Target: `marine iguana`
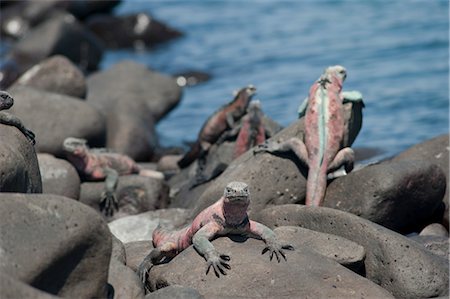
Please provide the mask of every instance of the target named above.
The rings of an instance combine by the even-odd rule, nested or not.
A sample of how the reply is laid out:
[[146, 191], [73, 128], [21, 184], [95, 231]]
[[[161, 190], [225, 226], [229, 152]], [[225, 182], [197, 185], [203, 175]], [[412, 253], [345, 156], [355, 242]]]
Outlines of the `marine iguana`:
[[13, 98], [10, 94], [5, 91], [0, 91], [0, 123], [5, 125], [14, 126], [22, 132], [32, 145], [35, 145], [35, 134], [31, 131], [26, 128], [18, 117], [9, 113], [8, 113], [1, 110], [6, 110], [13, 106], [14, 102]]
[[247, 151], [251, 148], [257, 145], [264, 143], [266, 139], [266, 131], [262, 122], [263, 113], [262, 113], [260, 101], [252, 101], [249, 105], [247, 114], [242, 118], [242, 123], [236, 140], [234, 154], [233, 158], [235, 159]]
[[293, 151], [303, 164], [309, 167], [306, 192], [306, 205], [319, 206], [322, 202], [325, 195], [327, 180], [327, 173], [336, 170], [343, 165], [347, 173], [353, 169], [354, 157], [354, 153], [352, 149], [343, 145], [345, 132], [344, 122], [343, 107], [342, 84], [346, 77], [346, 71], [344, 67], [338, 65], [327, 68], [322, 76], [311, 86], [305, 117], [305, 130], [304, 141], [296, 137], [291, 138], [284, 142], [278, 144], [274, 143], [270, 144], [266, 143], [255, 149], [255, 153], [264, 151], [269, 153]]
[[247, 109], [247, 113], [241, 118], [239, 126], [238, 124], [232, 129], [223, 133], [217, 141], [216, 144], [220, 144], [229, 139], [235, 139], [235, 141], [233, 153], [230, 153], [230, 161], [227, 163], [222, 160], [217, 163], [217, 161], [213, 160], [211, 165], [217, 164], [211, 169], [213, 169], [209, 174], [205, 174], [206, 169], [201, 169], [197, 168], [197, 172], [193, 180], [189, 186], [189, 190], [197, 186], [205, 183], [217, 177], [227, 168], [229, 163], [248, 150], [256, 145], [264, 143], [266, 136], [271, 137], [270, 133], [265, 128], [263, 124], [263, 114], [261, 108], [261, 104], [259, 100], [252, 100]]
[[68, 159], [75, 167], [81, 176], [88, 180], [105, 180], [105, 188], [101, 196], [100, 207], [107, 217], [113, 214], [114, 209], [118, 210], [118, 201], [115, 194], [118, 182], [119, 175], [136, 174], [160, 179], [164, 178], [163, 174], [158, 171], [143, 169], [133, 160], [129, 157], [122, 154], [110, 152], [106, 149], [90, 149], [87, 145], [85, 139], [69, 137], [64, 140], [63, 144], [63, 148], [66, 153]]
[[[235, 122], [241, 118], [245, 113], [250, 101], [256, 90], [255, 86], [250, 85], [239, 90], [233, 100], [229, 103], [225, 105], [209, 117], [203, 125], [198, 135], [197, 141], [178, 163], [179, 168], [184, 168], [188, 166], [196, 159], [202, 160], [207, 153], [212, 144], [216, 142], [222, 134], [226, 130], [234, 127]], [[205, 162], [202, 161], [199, 166], [200, 170]]]
[[210, 241], [215, 237], [230, 234], [246, 235], [261, 239], [265, 242], [266, 246], [262, 251], [262, 254], [269, 252], [271, 261], [274, 255], [279, 263], [282, 257], [286, 261], [286, 256], [284, 250], [294, 250], [293, 246], [289, 244], [283, 244], [279, 242], [274, 232], [269, 228], [262, 224], [248, 219], [247, 209], [250, 202], [250, 194], [247, 183], [239, 182], [231, 182], [225, 187], [223, 196], [218, 201], [201, 212], [197, 215], [191, 224], [180, 230], [172, 232], [165, 231], [159, 225], [154, 231], [152, 236], [154, 249], [144, 258], [138, 269], [138, 274], [145, 285], [147, 278], [147, 273], [153, 265], [158, 264], [174, 257], [192, 244], [198, 253], [207, 260], [206, 276], [212, 268], [216, 276], [226, 275], [226, 269], [230, 269], [229, 263], [230, 257], [217, 251]]

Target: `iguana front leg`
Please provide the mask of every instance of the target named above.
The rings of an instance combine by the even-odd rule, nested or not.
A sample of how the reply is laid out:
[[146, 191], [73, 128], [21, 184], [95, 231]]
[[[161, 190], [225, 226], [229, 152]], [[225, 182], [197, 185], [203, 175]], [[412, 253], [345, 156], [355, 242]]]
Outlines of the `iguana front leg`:
[[162, 247], [151, 250], [149, 254], [145, 257], [141, 263], [138, 268], [137, 275], [138, 275], [146, 290], [148, 292], [150, 291], [147, 285], [147, 281], [148, 273], [154, 265], [159, 264], [165, 257], [169, 257], [169, 258], [173, 257], [173, 253], [175, 250], [176, 244], [170, 243], [165, 243]]
[[293, 246], [289, 244], [283, 244], [279, 242], [275, 233], [271, 229], [264, 225], [255, 221], [250, 220], [250, 223], [248, 229], [249, 233], [258, 237], [262, 239], [266, 243], [266, 247], [263, 249], [262, 254], [269, 252], [271, 261], [274, 255], [279, 263], [281, 259], [279, 255], [283, 257], [285, 261], [287, 260], [284, 250], [294, 250]]
[[204, 257], [207, 262], [207, 267], [206, 274], [210, 273], [209, 272], [210, 268], [213, 268], [214, 272], [217, 277], [220, 277], [220, 274], [226, 275], [225, 269], [229, 269], [231, 268], [228, 263], [230, 261], [230, 257], [224, 254], [220, 254], [214, 247], [210, 241], [215, 236], [223, 229], [220, 225], [214, 222], [211, 222], [201, 228], [193, 237], [193, 243], [194, 247], [200, 255]]
[[118, 201], [115, 194], [116, 189], [118, 183], [119, 175], [117, 171], [111, 168], [104, 168], [102, 171], [106, 177], [105, 182], [105, 188], [101, 195], [100, 208], [104, 212], [106, 216], [112, 216], [114, 212], [114, 209], [118, 210], [119, 206], [118, 205]]
[[19, 118], [14, 115], [5, 112], [1, 112], [0, 115], [0, 123], [3, 124], [16, 127], [18, 129], [22, 132], [32, 145], [35, 145], [35, 135], [32, 131], [27, 129], [23, 124]]
[[293, 137], [281, 143], [270, 143], [266, 142], [260, 145], [254, 149], [254, 153], [266, 152], [271, 153], [275, 153], [277, 152], [282, 153], [290, 151], [293, 151], [296, 156], [297, 156], [304, 166], [308, 167], [308, 154], [306, 146], [302, 140], [296, 137]]

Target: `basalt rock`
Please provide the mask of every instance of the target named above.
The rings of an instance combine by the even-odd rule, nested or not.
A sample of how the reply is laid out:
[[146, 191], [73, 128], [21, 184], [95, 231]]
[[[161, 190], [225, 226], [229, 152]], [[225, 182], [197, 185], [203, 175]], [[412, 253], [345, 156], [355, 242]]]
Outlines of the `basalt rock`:
[[62, 159], [58, 159], [51, 155], [47, 154], [38, 154], [39, 169], [41, 174], [43, 189], [43, 193], [60, 195], [75, 199], [79, 199], [80, 189], [80, 178], [75, 168], [68, 162]]
[[449, 279], [449, 269], [447, 261], [429, 252], [419, 244], [403, 236], [365, 219], [352, 214], [324, 207], [308, 207], [300, 205], [284, 205], [268, 208], [255, 215], [254, 219], [271, 227], [286, 226], [298, 226], [316, 231], [340, 236], [359, 244], [365, 248], [366, 252], [365, 266], [366, 277], [392, 293], [396, 298], [428, 298], [448, 295]]
[[54, 296], [48, 293], [46, 293], [38, 289], [32, 287], [6, 274], [7, 273], [0, 272], [0, 297], [5, 298], [23, 298], [46, 299], [56, 299], [61, 297]]
[[42, 192], [42, 184], [38, 161], [34, 148], [22, 133], [16, 127], [0, 124], [0, 192], [40, 193]]
[[148, 280], [153, 291], [166, 286], [181, 285], [195, 289], [206, 298], [213, 298], [222, 296], [252, 298], [262, 297], [269, 298], [290, 298], [294, 295], [299, 298], [309, 297], [314, 298], [337, 297], [354, 298], [394, 298], [388, 292], [377, 285], [345, 268], [337, 263], [322, 256], [304, 247], [299, 247], [292, 251], [287, 252], [287, 262], [283, 261], [279, 263], [275, 260], [269, 261], [268, 255], [260, 255], [264, 245], [263, 241], [252, 239], [240, 239], [233, 241], [226, 237], [222, 237], [213, 241], [215, 248], [222, 253], [229, 254], [231, 258], [230, 264], [231, 269], [227, 271], [227, 275], [217, 279], [214, 273], [205, 274], [206, 266], [205, 260], [196, 252], [192, 246], [183, 251], [168, 263], [152, 267], [150, 271]]
[[111, 13], [114, 8], [121, 3], [121, 0], [110, 0], [106, 1], [102, 0], [72, 0], [67, 3], [67, 10], [79, 19], [84, 19], [92, 15], [96, 14], [107, 13]]
[[[108, 48], [135, 48], [140, 49], [153, 47], [161, 43], [180, 37], [182, 33], [157, 20], [145, 13], [136, 14], [121, 16], [99, 15], [90, 18], [86, 21], [86, 25]], [[115, 27], [115, 31], [110, 29]]]
[[105, 298], [107, 294], [107, 283], [108, 269], [111, 253], [111, 236], [106, 224], [95, 211], [76, 201], [60, 196], [44, 194], [37, 195], [32, 194], [0, 193], [0, 228], [0, 240], [2, 251], [0, 258], [0, 272], [42, 291], [63, 297], [80, 298], [100, 297]]
[[347, 239], [334, 235], [314, 231], [295, 226], [284, 226], [274, 229], [274, 231], [280, 240], [292, 245], [296, 248], [302, 247], [306, 247], [313, 251], [337, 262], [355, 272], [363, 274], [364, 270], [365, 249], [360, 245]]
[[84, 76], [80, 70], [69, 60], [65, 57], [60, 55], [51, 57], [34, 66], [23, 74], [15, 83], [15, 85], [24, 85], [51, 92], [63, 94], [79, 98], [84, 98], [86, 93], [86, 85]]
[[113, 108], [107, 113], [107, 137], [106, 146], [115, 151], [129, 156], [137, 161], [148, 161], [153, 157], [158, 146], [158, 137], [156, 132], [154, 119], [147, 105], [131, 94], [125, 101], [119, 101], [113, 104]]
[[[59, 0], [49, 0], [45, 1], [10, 1], [14, 4], [2, 9], [2, 18], [0, 22], [2, 36], [8, 36], [16, 39], [22, 37], [34, 27], [46, 20], [51, 18], [57, 11], [61, 11], [64, 7], [64, 2]], [[8, 1], [2, 1], [3, 3]]]
[[137, 275], [133, 270], [121, 263], [115, 260], [111, 260], [108, 275], [108, 283], [113, 287], [114, 291], [114, 298], [131, 298], [135, 299], [144, 298], [144, 288], [142, 283]]
[[105, 122], [100, 113], [93, 107], [87, 103], [76, 98], [59, 94], [51, 93], [24, 86], [16, 86], [7, 91], [15, 98], [14, 106], [9, 110], [14, 114], [21, 118], [27, 127], [36, 134], [36, 151], [40, 152], [49, 153], [60, 157], [64, 155], [62, 145], [65, 138], [70, 137], [87, 138], [89, 145], [94, 146], [104, 143], [105, 129]]
[[72, 15], [64, 13], [59, 13], [46, 20], [34, 28], [14, 45], [10, 56], [23, 65], [22, 69], [28, 68], [48, 57], [59, 54], [65, 56], [77, 65], [83, 70], [95, 70], [102, 57], [103, 50], [103, 46], [99, 40], [90, 32], [83, 27]]
[[352, 213], [396, 231], [406, 233], [418, 230], [427, 224], [433, 222], [434, 215], [442, 206], [442, 198], [445, 192], [446, 184], [445, 175], [439, 167], [424, 161], [417, 161], [403, 160], [401, 161], [388, 161], [375, 165], [368, 166], [358, 171], [352, 172], [331, 182], [327, 188], [323, 206], [329, 207]]
[[201, 295], [198, 291], [192, 288], [182, 286], [174, 285], [170, 286], [160, 289], [145, 296], [145, 299], [163, 299], [167, 298], [178, 299], [204, 299], [205, 297]]
[[150, 70], [146, 67], [131, 61], [122, 61], [105, 71], [99, 72], [89, 76], [87, 81], [88, 87], [88, 93], [87, 100], [102, 111], [105, 115], [114, 107], [116, 102], [121, 101], [128, 103], [132, 101], [141, 101], [147, 105], [156, 122], [160, 119], [175, 107], [179, 102], [181, 98], [181, 88], [176, 84], [174, 79]]
[[[446, 176], [446, 182], [449, 182], [449, 149], [450, 151], [449, 142], [449, 135], [445, 134], [431, 139], [419, 144], [415, 145], [407, 150], [401, 153], [397, 156], [393, 158], [393, 161], [408, 160], [421, 160], [426, 161], [431, 164], [435, 164], [439, 166], [443, 171]], [[444, 197], [444, 202], [446, 206], [445, 212], [443, 214], [443, 223], [448, 230], [449, 226], [449, 195], [448, 186], [447, 186]]]

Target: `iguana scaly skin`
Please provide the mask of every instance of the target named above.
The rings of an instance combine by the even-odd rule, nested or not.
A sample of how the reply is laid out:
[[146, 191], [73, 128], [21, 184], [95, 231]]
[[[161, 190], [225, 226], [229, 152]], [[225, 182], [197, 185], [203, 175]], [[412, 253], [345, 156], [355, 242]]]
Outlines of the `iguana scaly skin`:
[[13, 106], [14, 100], [11, 95], [10, 95], [5, 91], [0, 91], [0, 123], [6, 125], [13, 126], [20, 130], [30, 142], [33, 146], [35, 143], [35, 134], [24, 126], [20, 119], [14, 115], [8, 113], [1, 110], [6, 110]]
[[256, 90], [255, 86], [250, 85], [243, 88], [238, 92], [233, 100], [221, 108], [208, 118], [206, 122], [203, 125], [198, 135], [197, 141], [178, 163], [179, 168], [184, 168], [190, 165], [194, 160], [205, 156], [209, 149], [227, 129], [233, 128], [235, 122], [239, 120], [245, 113], [250, 101]]
[[262, 250], [263, 255], [267, 250], [270, 254], [270, 260], [275, 256], [280, 263], [281, 258], [287, 259], [283, 250], [293, 250], [292, 246], [288, 244], [283, 244], [279, 242], [275, 234], [271, 229], [260, 223], [248, 219], [247, 209], [250, 202], [250, 196], [247, 184], [240, 182], [231, 182], [226, 187], [224, 191], [224, 195], [215, 203], [204, 210], [196, 217], [190, 225], [178, 231], [170, 232], [164, 231], [158, 226], [153, 233], [153, 244], [155, 248], [147, 255], [139, 266], [138, 273], [144, 284], [146, 283], [146, 274], [151, 267], [167, 259], [172, 258], [192, 244], [200, 255], [204, 257], [207, 262], [206, 275], [212, 267], [216, 276], [226, 275], [225, 269], [230, 269], [229, 263], [230, 257], [217, 251], [210, 241], [215, 237], [227, 234], [235, 234], [246, 235], [262, 239], [266, 243], [266, 247]]
[[162, 173], [156, 171], [143, 169], [132, 159], [126, 155], [110, 152], [106, 149], [90, 149], [87, 145], [85, 139], [69, 137], [64, 140], [63, 147], [68, 159], [75, 167], [82, 177], [88, 180], [105, 180], [105, 189], [102, 193], [100, 205], [106, 216], [112, 216], [114, 209], [118, 210], [118, 202], [115, 193], [117, 186], [119, 175], [137, 174], [154, 178], [163, 179]]
[[344, 165], [346, 172], [350, 172], [353, 168], [354, 158], [354, 153], [352, 149], [348, 147], [343, 148], [345, 132], [344, 122], [342, 88], [343, 82], [346, 77], [346, 71], [344, 67], [340, 66], [333, 66], [326, 69], [323, 75], [311, 87], [308, 100], [305, 117], [305, 130], [304, 141], [298, 138], [294, 137], [280, 144], [264, 144], [254, 151], [257, 152], [263, 151], [272, 153], [277, 152], [283, 152], [292, 150], [298, 157], [300, 161], [309, 167], [307, 180], [306, 199], [305, 205], [320, 206], [325, 195], [327, 180], [327, 173], [335, 170]]
[[234, 154], [234, 158], [238, 157], [247, 151], [251, 148], [257, 145], [264, 143], [266, 139], [266, 134], [264, 126], [262, 122], [263, 113], [262, 113], [260, 101], [252, 101], [249, 105], [247, 114], [242, 118], [242, 122], [240, 130], [236, 140]]

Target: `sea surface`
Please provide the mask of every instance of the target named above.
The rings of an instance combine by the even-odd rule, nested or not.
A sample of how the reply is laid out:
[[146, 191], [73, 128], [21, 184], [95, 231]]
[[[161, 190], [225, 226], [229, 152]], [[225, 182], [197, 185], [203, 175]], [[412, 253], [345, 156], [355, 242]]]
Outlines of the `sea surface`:
[[185, 89], [181, 104], [157, 126], [162, 145], [181, 145], [186, 141], [195, 139], [201, 126], [208, 116], [232, 98], [232, 92], [248, 84], [254, 84], [258, 90], [257, 98], [261, 100], [264, 112], [282, 125], [287, 126], [296, 120], [298, 106], [307, 95], [311, 85], [328, 65], [342, 64], [349, 72], [343, 90], [358, 90], [363, 94], [365, 103], [363, 127], [353, 147], [379, 148], [386, 156], [393, 155], [417, 143], [449, 131], [449, 1], [227, 1], [137, 1], [127, 0], [116, 9], [115, 14], [120, 15], [137, 12], [146, 12], [185, 33], [184, 37], [150, 51], [109, 51], [102, 62], [103, 69], [123, 59], [132, 59], [166, 74], [193, 69], [210, 73], [213, 77], [210, 81]]

